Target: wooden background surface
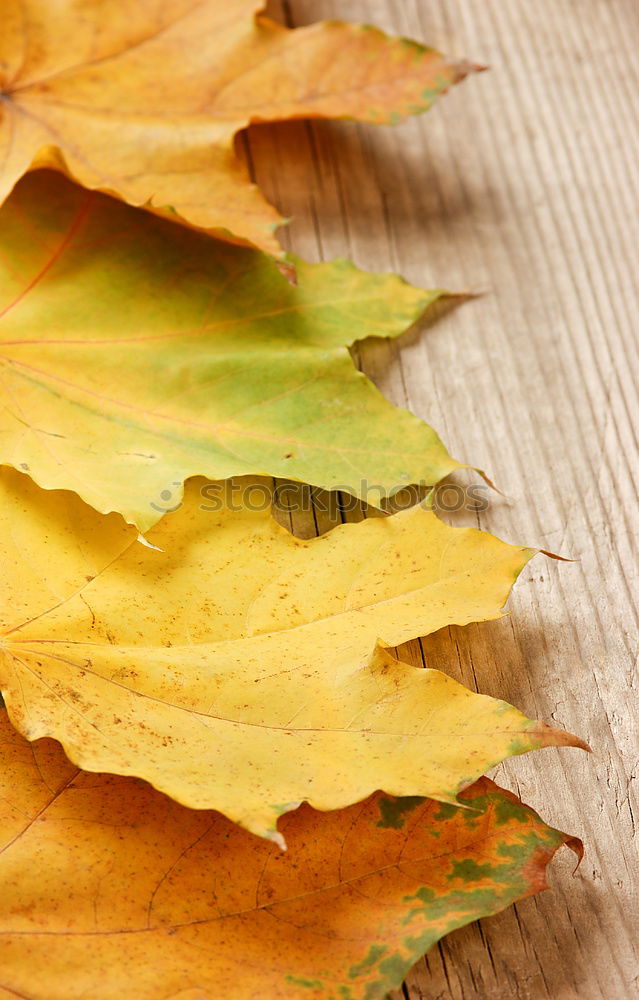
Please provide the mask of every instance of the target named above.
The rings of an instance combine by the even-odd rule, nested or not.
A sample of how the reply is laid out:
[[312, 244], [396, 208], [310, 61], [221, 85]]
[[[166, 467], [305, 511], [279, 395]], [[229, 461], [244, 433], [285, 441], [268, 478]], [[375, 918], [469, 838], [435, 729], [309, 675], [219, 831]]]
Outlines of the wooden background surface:
[[[422, 643], [425, 660], [485, 693], [508, 700], [529, 714], [570, 729], [589, 741], [595, 753], [547, 750], [510, 762], [495, 775], [552, 823], [585, 839], [587, 857], [574, 878], [570, 856], [558, 859], [550, 876], [555, 890], [454, 934], [415, 968], [402, 993], [411, 1000], [547, 1000], [615, 1000], [639, 996], [637, 803], [638, 719], [635, 538], [637, 518], [637, 361], [635, 333], [639, 322], [639, 86], [639, 4], [634, 0], [274, 0], [270, 12], [295, 26], [329, 16], [366, 21], [427, 42], [454, 56], [491, 64], [491, 71], [469, 79], [423, 117], [391, 129], [343, 124], [299, 124], [251, 129], [247, 145], [255, 174], [265, 192], [292, 221], [283, 241], [309, 260], [347, 255], [368, 270], [395, 270], [417, 284], [486, 293], [397, 344], [368, 343], [356, 351], [359, 363], [392, 400], [432, 422], [456, 457], [488, 470], [511, 500], [493, 494], [480, 524], [510, 541], [540, 546], [573, 558], [574, 564], [536, 558], [516, 589], [509, 617], [497, 623], [445, 631]], [[408, 653], [420, 663], [418, 643]]]

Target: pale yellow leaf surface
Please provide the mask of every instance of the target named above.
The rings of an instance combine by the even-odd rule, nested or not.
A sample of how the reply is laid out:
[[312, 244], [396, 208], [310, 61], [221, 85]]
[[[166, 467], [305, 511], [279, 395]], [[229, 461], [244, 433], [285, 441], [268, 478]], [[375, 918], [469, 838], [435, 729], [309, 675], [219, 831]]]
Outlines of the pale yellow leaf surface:
[[275, 522], [268, 509], [204, 510], [201, 479], [189, 482], [184, 506], [160, 522], [147, 536], [156, 549], [145, 547], [118, 516], [101, 517], [71, 493], [39, 490], [29, 478], [7, 469], [2, 472], [1, 541], [3, 584], [0, 684], [12, 721], [29, 740], [50, 735], [61, 742], [70, 758], [85, 769], [140, 776], [189, 807], [217, 809], [255, 833], [277, 839], [276, 818], [305, 800], [322, 811], [346, 806], [378, 789], [397, 795], [426, 795], [446, 802], [504, 756], [549, 744], [575, 743], [574, 738], [531, 721], [506, 704], [471, 693], [438, 671], [417, 669], [392, 657], [386, 649], [445, 626], [498, 618], [516, 576], [533, 553], [475, 530], [450, 528], [421, 506], [390, 517], [343, 525], [319, 539], [297, 540]]

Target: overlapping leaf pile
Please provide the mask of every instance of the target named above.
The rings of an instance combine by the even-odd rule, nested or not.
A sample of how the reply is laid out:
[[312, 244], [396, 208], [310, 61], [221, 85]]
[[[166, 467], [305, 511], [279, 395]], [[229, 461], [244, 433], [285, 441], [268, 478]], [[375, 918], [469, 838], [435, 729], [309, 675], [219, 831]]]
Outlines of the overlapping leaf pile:
[[[515, 578], [534, 553], [473, 530], [447, 527], [428, 506], [336, 528], [319, 539], [295, 539], [270, 516], [273, 475], [349, 493], [378, 506], [409, 482], [433, 485], [460, 466], [428, 425], [389, 404], [352, 364], [347, 346], [366, 336], [398, 337], [446, 293], [416, 289], [393, 276], [366, 275], [344, 260], [315, 266], [283, 256], [272, 233], [279, 218], [249, 183], [233, 150], [233, 137], [247, 123], [305, 116], [353, 117], [380, 123], [423, 110], [467, 70], [416, 44], [334, 21], [290, 32], [257, 15], [253, 0], [151, 0], [133, 6], [121, 0], [0, 0], [0, 196], [7, 199], [0, 212], [0, 550], [3, 586], [0, 610], [0, 682], [7, 709], [0, 716], [0, 945], [3, 990], [33, 1000], [217, 995], [227, 978], [239, 997], [378, 998], [400, 983], [411, 964], [445, 933], [545, 887], [545, 868], [560, 845], [580, 846], [481, 775], [504, 758], [545, 746], [585, 745], [495, 699], [472, 693], [435, 669], [418, 670], [394, 656], [393, 647], [443, 627], [499, 618]], [[240, 476], [231, 495], [210, 483]]]

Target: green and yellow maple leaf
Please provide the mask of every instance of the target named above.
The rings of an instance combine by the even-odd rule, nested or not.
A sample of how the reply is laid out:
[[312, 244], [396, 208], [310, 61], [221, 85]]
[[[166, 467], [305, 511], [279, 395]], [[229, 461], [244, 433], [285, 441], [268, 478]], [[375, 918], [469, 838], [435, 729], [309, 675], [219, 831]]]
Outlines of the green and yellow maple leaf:
[[0, 0], [0, 202], [8, 195], [19, 178], [34, 166], [54, 166], [89, 188], [116, 194], [129, 203], [176, 217], [192, 226], [251, 244], [276, 256], [282, 256], [274, 231], [282, 220], [249, 179], [233, 148], [236, 133], [250, 123], [312, 117], [347, 118], [382, 123], [427, 110], [438, 96], [474, 68], [469, 65], [448, 63], [439, 53], [407, 40], [390, 38], [375, 29], [332, 21], [290, 31], [255, 13], [264, 5], [253, 0], [155, 0], [55, 0]]
[[192, 480], [182, 509], [165, 517], [148, 535], [156, 550], [143, 546], [118, 516], [101, 517], [70, 492], [39, 490], [28, 477], [7, 469], [1, 474], [0, 543], [4, 601], [0, 617], [0, 686], [13, 723], [30, 740], [49, 735], [61, 741], [70, 758], [85, 769], [140, 776], [189, 807], [217, 809], [255, 833], [281, 841], [277, 818], [305, 800], [322, 810], [344, 807], [378, 789], [401, 795], [419, 794], [454, 803], [458, 792], [504, 757], [546, 745], [580, 744], [574, 737], [530, 720], [503, 702], [476, 695], [436, 670], [421, 670], [396, 660], [387, 649], [445, 626], [498, 618], [517, 574], [533, 554], [476, 530], [451, 528], [420, 506], [390, 517], [343, 525], [320, 538], [297, 540], [275, 522], [268, 510], [231, 509], [220, 501], [212, 512]]
[[200, 473], [214, 479], [246, 474], [284, 476], [326, 488], [346, 490], [375, 504], [405, 484], [423, 481], [431, 485], [458, 467], [432, 429], [409, 413], [393, 407], [353, 365], [346, 345], [366, 336], [397, 337], [444, 293], [418, 290], [392, 275], [367, 275], [344, 260], [315, 266], [299, 262], [301, 284], [292, 288], [263, 254], [216, 241], [71, 184], [52, 172], [41, 171], [26, 177], [0, 214], [0, 462], [28, 472], [44, 488], [72, 489], [100, 512], [117, 511], [145, 532], [163, 513], [162, 493], [168, 489], [178, 502], [184, 478]]
[[463, 793], [464, 810], [421, 799], [390, 799], [380, 794], [347, 809], [322, 815], [304, 806], [283, 821], [289, 847], [286, 853], [243, 832], [215, 812], [188, 810], [133, 779], [78, 773], [51, 740], [26, 744], [0, 715], [0, 956], [3, 986], [8, 995], [38, 1000], [112, 1000], [125, 996], [149, 1000], [172, 996], [218, 998], [221, 983], [233, 983], [233, 994], [244, 999], [295, 1000], [301, 996], [324, 1000], [380, 1000], [403, 979], [411, 965], [444, 934], [546, 888], [545, 867], [564, 843], [580, 854], [581, 843], [545, 825], [533, 811], [485, 778]]

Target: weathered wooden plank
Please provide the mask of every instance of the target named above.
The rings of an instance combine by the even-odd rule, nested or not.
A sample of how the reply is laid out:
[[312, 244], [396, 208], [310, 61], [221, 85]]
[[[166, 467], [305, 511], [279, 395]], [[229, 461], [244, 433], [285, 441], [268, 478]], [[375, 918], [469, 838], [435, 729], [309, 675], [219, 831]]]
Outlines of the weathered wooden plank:
[[[493, 67], [459, 87], [426, 116], [392, 129], [325, 123], [251, 129], [250, 156], [261, 185], [284, 213], [294, 218], [284, 239], [295, 251], [311, 259], [347, 254], [366, 269], [397, 270], [415, 283], [486, 292], [427, 331], [396, 344], [368, 343], [356, 351], [363, 367], [395, 402], [409, 407], [437, 427], [455, 455], [488, 470], [513, 501], [493, 496], [480, 525], [510, 540], [535, 544], [576, 559], [571, 565], [536, 558], [511, 603], [512, 616], [499, 623], [445, 631], [422, 643], [426, 660], [486, 693], [507, 699], [526, 711], [577, 732], [593, 745], [594, 754], [549, 750], [500, 767], [497, 777], [557, 825], [585, 838], [587, 857], [574, 878], [569, 858], [555, 864], [552, 891], [453, 935], [414, 970], [403, 992], [408, 999], [613, 1000], [639, 996], [636, 800], [638, 748], [636, 562], [639, 281], [638, 82], [639, 9], [633, 0], [348, 0], [291, 0], [270, 7], [297, 25], [330, 15], [370, 21]], [[417, 665], [422, 659], [416, 642], [406, 651]], [[476, 513], [455, 515], [471, 524]]]

